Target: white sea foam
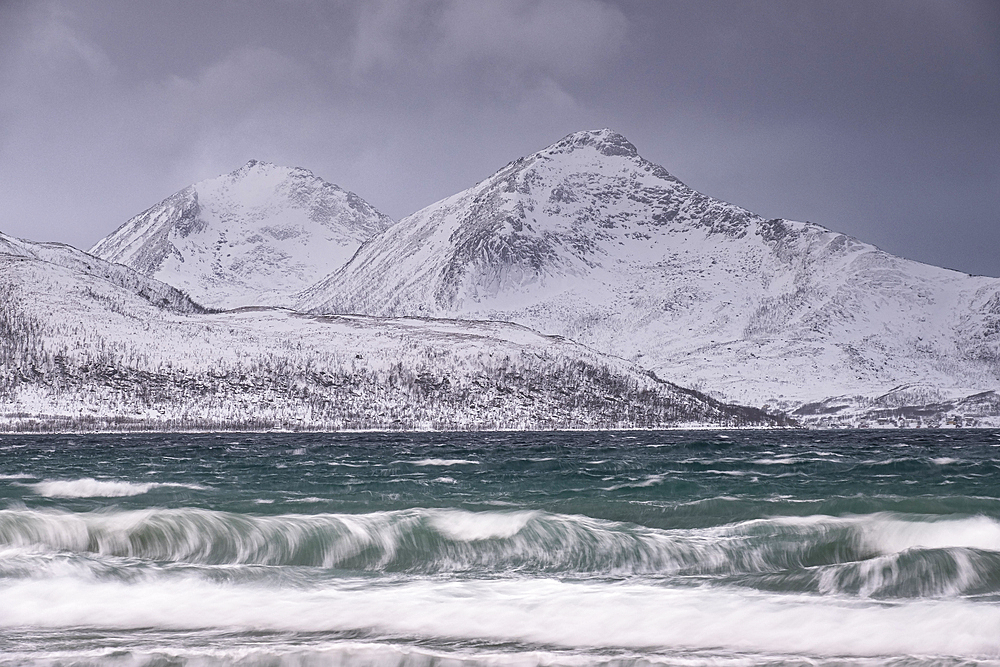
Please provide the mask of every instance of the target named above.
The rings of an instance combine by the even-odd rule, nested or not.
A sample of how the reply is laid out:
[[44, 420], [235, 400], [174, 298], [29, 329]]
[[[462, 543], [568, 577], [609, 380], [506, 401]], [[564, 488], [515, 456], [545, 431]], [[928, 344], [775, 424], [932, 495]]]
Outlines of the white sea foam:
[[857, 656], [912, 655], [969, 658], [1000, 657], [1000, 606], [965, 599], [908, 601], [894, 604], [805, 595], [786, 595], [696, 587], [673, 588], [635, 583], [570, 583], [544, 579], [449, 581], [420, 580], [377, 586], [350, 581], [322, 586], [277, 588], [272, 586], [210, 582], [193, 577], [125, 582], [60, 577], [9, 581], [0, 584], [0, 628], [45, 629], [84, 627], [103, 629], [155, 628], [162, 629], [209, 629], [314, 632], [347, 631], [402, 638], [527, 643], [571, 648], [752, 651], [819, 656]]
[[879, 514], [859, 521], [864, 543], [882, 553], [898, 553], [908, 549], [920, 548], [925, 549], [968, 548], [995, 551], [1000, 551], [1000, 521], [986, 516], [978, 516], [956, 519], [952, 518], [935, 520], [925, 518], [919, 521], [903, 520], [887, 514]]
[[479, 465], [480, 461], [475, 460], [459, 459], [426, 458], [424, 459], [409, 461], [397, 461], [403, 463], [408, 463], [415, 466], [445, 466], [443, 467], [458, 465]]
[[522, 530], [531, 518], [538, 513], [529, 511], [511, 512], [470, 512], [458, 510], [435, 510], [428, 515], [429, 523], [435, 530], [456, 541], [471, 541], [512, 537]]
[[667, 476], [665, 473], [663, 474], [657, 474], [647, 475], [642, 481], [631, 481], [613, 485], [609, 487], [604, 487], [603, 490], [608, 491], [614, 491], [626, 488], [647, 488], [661, 483]]
[[761, 458], [750, 461], [752, 463], [762, 465], [782, 465], [799, 463], [807, 461], [804, 459], [792, 456], [772, 458]]
[[171, 483], [158, 483], [152, 482], [142, 483], [114, 480], [99, 480], [91, 478], [83, 478], [72, 480], [48, 480], [28, 485], [36, 494], [47, 497], [60, 498], [119, 497], [125, 497], [145, 494], [154, 489], [171, 487], [195, 490], [206, 490], [206, 487], [191, 484]]

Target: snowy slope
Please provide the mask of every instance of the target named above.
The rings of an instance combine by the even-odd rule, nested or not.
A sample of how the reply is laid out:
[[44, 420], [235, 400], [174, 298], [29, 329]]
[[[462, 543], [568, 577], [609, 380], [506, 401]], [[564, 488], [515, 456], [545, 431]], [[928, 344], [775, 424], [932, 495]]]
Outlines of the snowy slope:
[[746, 210], [699, 194], [641, 156], [624, 137], [608, 130], [575, 133], [531, 156], [517, 160], [475, 186], [407, 217], [362, 247], [353, 260], [304, 293], [298, 307], [314, 312], [436, 316], [510, 321], [569, 338], [632, 361], [661, 375], [739, 403], [792, 409], [838, 396], [848, 396], [857, 421], [865, 403], [891, 392], [930, 404], [1000, 387], [1000, 279], [971, 276], [895, 257], [857, 240], [810, 223], [764, 219]]
[[[177, 289], [142, 275], [127, 267], [105, 261], [65, 244], [34, 242], [16, 238], [0, 233], [0, 257], [8, 263], [17, 259], [30, 260], [29, 263], [38, 265], [44, 274], [47, 265], [67, 269], [85, 279], [90, 279], [111, 284], [161, 308], [184, 313], [204, 312], [203, 308]], [[40, 280], [46, 281], [45, 275], [40, 275]], [[65, 299], [65, 295], [58, 295], [59, 300]]]
[[259, 304], [284, 305], [291, 296], [345, 263], [364, 241], [388, 227], [393, 222], [359, 197], [321, 179], [308, 171], [252, 161], [237, 171], [190, 186], [135, 217], [96, 244], [89, 252], [103, 259], [123, 264], [184, 291], [197, 301], [212, 308], [231, 308]]
[[[781, 423], [755, 410], [730, 406], [657, 379], [634, 366], [563, 339], [541, 335], [518, 325], [434, 320], [312, 316], [276, 308], [248, 308], [205, 313], [172, 288], [67, 247], [34, 244], [0, 236], [0, 430], [142, 428], [262, 429], [419, 428], [593, 428], [689, 425], [770, 425]], [[176, 295], [180, 302], [156, 298], [159, 293]]]

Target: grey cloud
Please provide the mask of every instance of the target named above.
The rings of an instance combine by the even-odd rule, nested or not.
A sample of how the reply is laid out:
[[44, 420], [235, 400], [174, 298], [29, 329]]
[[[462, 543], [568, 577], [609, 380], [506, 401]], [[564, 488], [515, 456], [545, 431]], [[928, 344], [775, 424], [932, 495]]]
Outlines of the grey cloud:
[[348, 64], [354, 78], [364, 84], [392, 88], [390, 95], [401, 89], [412, 95], [431, 94], [451, 99], [472, 97], [478, 105], [533, 94], [536, 89], [557, 86], [568, 95], [561, 82], [588, 76], [618, 55], [626, 34], [627, 20], [619, 9], [597, 0], [516, 0], [505, 3], [451, 0], [426, 0], [408, 3], [386, 1], [366, 3], [359, 13]]
[[609, 126], [629, 136], [641, 152], [698, 189], [765, 214], [811, 220], [912, 257], [974, 272], [1000, 274], [1000, 149], [1000, 9], [992, 1], [839, 3], [803, 0], [668, 2], [568, 0], [338, 2], [334, 0], [215, 2], [181, 0], [139, 4], [128, 0], [7, 0], [0, 13], [0, 230], [29, 238], [63, 240], [85, 248], [127, 218], [193, 181], [232, 170], [252, 158], [305, 167], [352, 190], [396, 218], [468, 186], [507, 162], [579, 129]]
[[596, 0], [515, 0], [503, 3], [472, 0], [426, 0], [404, 3], [382, 0], [365, 4], [360, 12], [353, 42], [354, 65], [362, 70], [376, 65], [396, 67], [417, 64], [448, 72], [467, 65], [493, 61], [516, 68], [539, 67], [562, 73], [581, 74], [619, 48], [625, 36], [627, 22], [620, 9]]

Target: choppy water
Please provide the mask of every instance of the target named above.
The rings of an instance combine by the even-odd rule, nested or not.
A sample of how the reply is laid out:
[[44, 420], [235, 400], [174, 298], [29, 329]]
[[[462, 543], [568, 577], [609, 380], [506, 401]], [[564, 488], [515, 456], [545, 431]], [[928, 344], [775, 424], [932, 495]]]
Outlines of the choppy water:
[[215, 665], [424, 667], [568, 665], [1000, 665], [1000, 431], [932, 432], [683, 432], [651, 433], [9, 436], [0, 438], [0, 665]]

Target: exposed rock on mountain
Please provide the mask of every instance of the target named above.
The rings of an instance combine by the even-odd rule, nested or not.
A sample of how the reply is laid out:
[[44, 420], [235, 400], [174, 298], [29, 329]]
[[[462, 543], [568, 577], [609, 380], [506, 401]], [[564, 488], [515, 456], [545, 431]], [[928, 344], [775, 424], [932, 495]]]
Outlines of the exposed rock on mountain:
[[89, 252], [103, 259], [124, 264], [145, 275], [180, 288], [201, 304], [215, 308], [231, 308], [249, 305], [286, 305], [293, 295], [344, 264], [364, 241], [387, 228], [393, 222], [358, 196], [326, 182], [306, 170], [282, 167], [252, 160], [237, 171], [190, 186], [135, 217], [96, 244]]
[[660, 167], [640, 157], [634, 146], [618, 133], [604, 130], [576, 133], [539, 152], [516, 161], [475, 186], [409, 216], [364, 245], [346, 265], [304, 293], [298, 307], [317, 313], [354, 313], [387, 316], [414, 315], [509, 321], [570, 338], [624, 358], [666, 377], [737, 402], [790, 410], [842, 395], [857, 406], [902, 386], [932, 387], [934, 395], [927, 403], [953, 403], [966, 396], [1000, 388], [1000, 279], [971, 276], [895, 257], [857, 240], [810, 223], [764, 219], [748, 211], [695, 192]]

